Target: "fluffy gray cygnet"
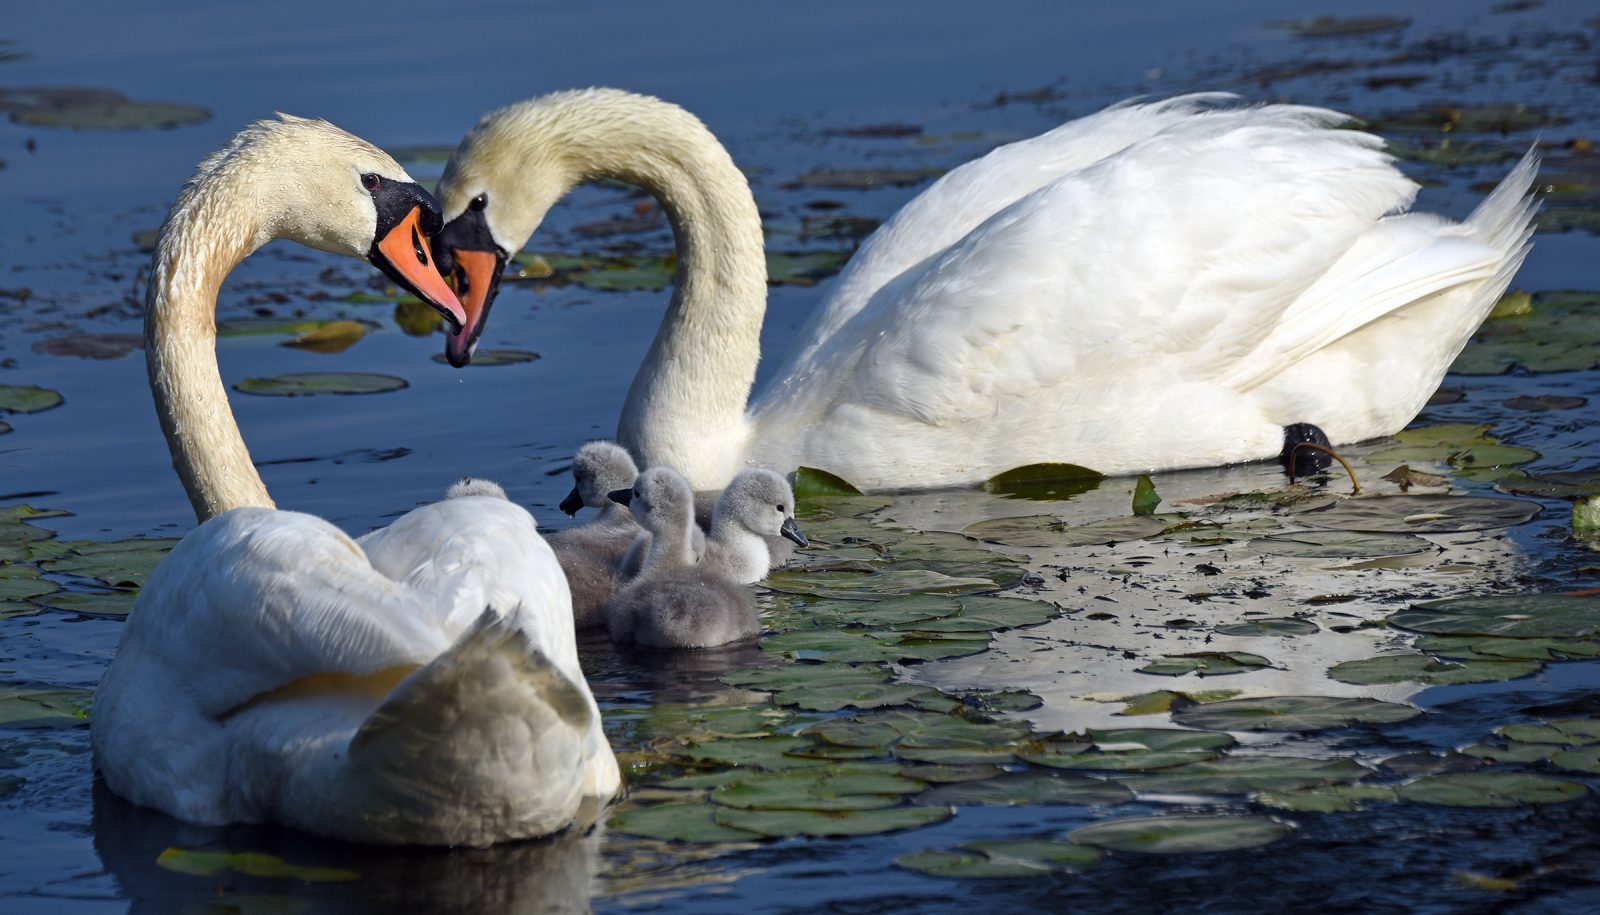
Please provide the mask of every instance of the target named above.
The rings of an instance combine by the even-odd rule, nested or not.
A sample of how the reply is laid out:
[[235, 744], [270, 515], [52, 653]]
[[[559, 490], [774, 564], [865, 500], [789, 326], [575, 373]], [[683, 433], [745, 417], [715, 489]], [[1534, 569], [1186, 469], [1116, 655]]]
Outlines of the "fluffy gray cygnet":
[[752, 596], [744, 585], [766, 576], [768, 557], [764, 536], [781, 535], [802, 544], [806, 541], [792, 518], [793, 498], [786, 481], [772, 471], [749, 470], [736, 477], [718, 501], [704, 557], [694, 563], [693, 536], [698, 529], [694, 514], [694, 495], [685, 479], [668, 468], [652, 468], [641, 475], [631, 490], [612, 493], [613, 498], [627, 502], [642, 526], [652, 533], [652, 548], [640, 576], [614, 595], [605, 612], [612, 641], [662, 648], [708, 648], [756, 635], [760, 628]]
[[617, 570], [640, 528], [628, 509], [608, 498], [608, 492], [632, 486], [637, 475], [636, 465], [626, 451], [616, 444], [604, 440], [584, 444], [574, 456], [572, 470], [576, 486], [559, 506], [570, 517], [585, 507], [599, 509], [599, 516], [587, 524], [545, 535], [566, 576], [571, 593], [576, 628], [604, 625], [603, 607], [619, 585]]

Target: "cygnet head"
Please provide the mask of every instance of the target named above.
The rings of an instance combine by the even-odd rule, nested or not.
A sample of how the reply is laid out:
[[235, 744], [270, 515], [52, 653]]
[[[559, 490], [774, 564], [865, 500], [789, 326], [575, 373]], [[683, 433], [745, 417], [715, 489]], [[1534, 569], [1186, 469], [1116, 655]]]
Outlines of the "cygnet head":
[[560, 504], [559, 509], [571, 518], [583, 507], [604, 509], [613, 503], [608, 496], [612, 491], [631, 487], [638, 474], [636, 465], [627, 451], [615, 443], [601, 440], [590, 442], [581, 447], [573, 458], [572, 471], [575, 482], [574, 488]]
[[626, 505], [640, 525], [654, 534], [672, 533], [692, 523], [694, 508], [693, 491], [686, 478], [673, 469], [664, 466], [650, 468], [638, 475], [631, 488], [612, 491], [608, 496], [615, 502]]
[[487, 480], [470, 477], [465, 477], [448, 487], [446, 498], [451, 499], [474, 496], [485, 496], [507, 500], [507, 496], [503, 488], [498, 484]]
[[719, 525], [734, 524], [762, 537], [780, 535], [802, 547], [809, 544], [793, 517], [795, 501], [791, 487], [781, 475], [769, 469], [751, 468], [743, 471], [733, 479], [718, 499], [713, 515], [713, 531]]

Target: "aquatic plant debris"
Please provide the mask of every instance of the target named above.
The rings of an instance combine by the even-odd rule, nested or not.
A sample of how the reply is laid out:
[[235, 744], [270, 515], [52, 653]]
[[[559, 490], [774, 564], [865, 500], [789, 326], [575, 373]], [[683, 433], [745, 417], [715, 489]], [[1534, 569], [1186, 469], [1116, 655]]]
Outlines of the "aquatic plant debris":
[[234, 385], [234, 389], [244, 393], [266, 396], [299, 397], [334, 394], [339, 395], [352, 395], [382, 393], [403, 389], [410, 385], [405, 380], [394, 376], [372, 373], [339, 372], [319, 373], [288, 373], [271, 377], [248, 377]]

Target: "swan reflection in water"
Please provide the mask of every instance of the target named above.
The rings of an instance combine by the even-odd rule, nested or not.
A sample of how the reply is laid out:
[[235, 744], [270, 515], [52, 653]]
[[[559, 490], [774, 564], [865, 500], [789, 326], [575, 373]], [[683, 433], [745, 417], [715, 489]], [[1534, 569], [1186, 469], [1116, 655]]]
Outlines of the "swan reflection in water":
[[[97, 779], [94, 788], [94, 846], [104, 865], [131, 903], [131, 915], [162, 915], [190, 911], [212, 911], [221, 906], [240, 911], [292, 911], [300, 915], [315, 913], [519, 913], [587, 912], [594, 889], [603, 825], [594, 825], [601, 810], [590, 802], [580, 813], [580, 824], [545, 839], [505, 843], [486, 848], [400, 848], [357, 845], [322, 839], [282, 827], [245, 825], [213, 827], [185, 823], [117, 798]], [[210, 874], [181, 871], [183, 856], [169, 853], [167, 862], [157, 863], [168, 849], [231, 854], [252, 853], [271, 856], [295, 867], [339, 870], [356, 875], [321, 873], [313, 876], [343, 878], [306, 880], [290, 876], [252, 876], [233, 867], [221, 867]]]

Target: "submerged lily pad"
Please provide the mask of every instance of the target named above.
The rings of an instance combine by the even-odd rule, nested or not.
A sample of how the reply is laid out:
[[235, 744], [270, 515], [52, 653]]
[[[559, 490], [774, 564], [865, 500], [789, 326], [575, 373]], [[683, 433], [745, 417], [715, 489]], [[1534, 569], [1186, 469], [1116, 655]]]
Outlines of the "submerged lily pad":
[[31, 347], [33, 351], [41, 354], [103, 360], [119, 358], [144, 347], [143, 335], [119, 333], [77, 333], [71, 335], [49, 338], [37, 341]]
[[988, 647], [988, 639], [922, 639], [906, 633], [863, 630], [813, 629], [784, 632], [764, 639], [760, 647], [769, 653], [782, 654], [801, 659], [816, 659], [840, 662], [931, 660], [958, 657], [983, 651]]
[[1536, 503], [1518, 499], [1439, 495], [1393, 495], [1350, 498], [1329, 508], [1306, 511], [1296, 514], [1296, 519], [1318, 527], [1349, 531], [1372, 532], [1446, 533], [1486, 530], [1517, 525], [1529, 520], [1539, 514], [1540, 508]]
[[[540, 353], [510, 349], [481, 349], [474, 352], [470, 365], [474, 367], [494, 367], [529, 363], [541, 359]], [[434, 362], [449, 364], [443, 353], [436, 353], [431, 357]]]
[[161, 869], [197, 876], [212, 876], [224, 871], [232, 871], [252, 877], [281, 878], [312, 882], [341, 882], [361, 879], [359, 873], [344, 869], [291, 864], [276, 856], [258, 852], [239, 852], [188, 850], [170, 846], [159, 854], [155, 862]]
[[1042, 804], [1093, 805], [1115, 805], [1131, 800], [1134, 795], [1124, 787], [1114, 782], [1082, 776], [1033, 771], [1006, 774], [985, 780], [947, 784], [933, 788], [916, 797], [914, 803], [925, 806], [964, 805], [1008, 806]]
[[1364, 558], [1410, 554], [1436, 548], [1432, 543], [1413, 534], [1393, 533], [1372, 533], [1342, 530], [1317, 530], [1275, 534], [1250, 540], [1248, 545], [1252, 550], [1265, 555], [1288, 556], [1312, 558]]
[[1294, 826], [1260, 816], [1152, 816], [1111, 820], [1075, 829], [1067, 836], [1073, 842], [1101, 847], [1117, 851], [1172, 854], [1230, 851], [1266, 845], [1290, 834]]
[[1537, 774], [1516, 772], [1484, 771], [1442, 774], [1423, 777], [1399, 786], [1397, 793], [1401, 799], [1430, 805], [1466, 807], [1513, 807], [1525, 804], [1547, 804], [1568, 802], [1586, 795], [1589, 791], [1583, 784]]
[[1292, 811], [1327, 813], [1356, 811], [1368, 803], [1393, 803], [1396, 799], [1394, 790], [1390, 787], [1358, 784], [1331, 784], [1322, 786], [1288, 790], [1273, 790], [1259, 792], [1254, 799], [1264, 805]]
[[55, 127], [79, 130], [165, 129], [204, 122], [212, 116], [209, 110], [200, 107], [169, 102], [132, 100], [112, 90], [90, 88], [45, 86], [0, 89], [0, 110], [9, 114], [14, 122], [31, 126]]
[[794, 186], [804, 188], [848, 189], [863, 189], [912, 186], [942, 175], [944, 170], [936, 168], [860, 168], [848, 169], [826, 168], [814, 169], [800, 176], [793, 182]]
[[1419, 637], [1416, 643], [1418, 649], [1438, 656], [1466, 660], [1489, 659], [1523, 659], [1541, 661], [1600, 657], [1600, 642], [1571, 639], [1528, 639], [1493, 637], [1439, 635]]
[[933, 593], [940, 594], [967, 594], [1000, 589], [996, 582], [986, 578], [960, 577], [920, 568], [903, 569], [834, 571], [794, 570], [781, 569], [774, 572], [761, 582], [765, 587], [779, 592], [827, 597], [872, 597], [889, 594]]
[[870, 835], [918, 828], [948, 819], [953, 815], [949, 808], [917, 806], [884, 808], [855, 811], [749, 810], [720, 807], [715, 807], [714, 820], [722, 825], [770, 837], [810, 836], [817, 837]]
[[1031, 516], [1001, 518], [977, 522], [962, 529], [965, 535], [989, 542], [1022, 547], [1066, 548], [1148, 538], [1160, 533], [1167, 528], [1169, 521], [1152, 516], [1130, 516], [1110, 518], [1071, 526], [1051, 514]]
[[11, 728], [28, 727], [73, 727], [87, 723], [92, 694], [89, 690], [48, 687], [44, 688], [5, 686], [0, 688], [0, 726]]
[[1009, 470], [988, 479], [980, 486], [984, 491], [1010, 498], [1049, 501], [1066, 500], [1096, 489], [1106, 477], [1101, 473], [1078, 465], [1061, 463], [1042, 463], [1027, 465]]
[[[1533, 297], [1532, 313], [1516, 315], [1486, 321], [1450, 368], [1452, 372], [1463, 374], [1499, 374], [1518, 367], [1531, 372], [1577, 371], [1600, 366], [1600, 292], [1561, 290], [1540, 292]], [[1547, 230], [1567, 227], [1551, 221], [1551, 212], [1547, 209], [1538, 216], [1542, 228]]]
[[1174, 723], [1201, 729], [1232, 731], [1312, 731], [1364, 723], [1377, 724], [1402, 721], [1421, 714], [1421, 710], [1408, 705], [1367, 698], [1349, 698], [1306, 696], [1274, 696], [1258, 698], [1236, 699], [1178, 709], [1172, 713]]
[[46, 570], [98, 579], [113, 587], [142, 587], [157, 564], [180, 541], [172, 538], [134, 538], [121, 541], [93, 542], [79, 542], [71, 544], [71, 551], [64, 556], [41, 563]]
[[1320, 627], [1315, 623], [1308, 620], [1291, 617], [1266, 617], [1247, 620], [1243, 622], [1218, 626], [1213, 631], [1220, 635], [1248, 637], [1259, 636], [1292, 636], [1312, 634], [1320, 631]]
[[35, 386], [19, 386], [0, 384], [0, 412], [32, 414], [57, 407], [64, 402], [62, 395], [54, 390]]
[[1179, 793], [1234, 794], [1267, 789], [1285, 790], [1339, 782], [1355, 782], [1370, 774], [1370, 770], [1351, 759], [1321, 759], [1287, 756], [1242, 756], [1195, 762], [1174, 768], [1118, 776], [1117, 781], [1134, 790], [1147, 793]]
[[1062, 872], [1080, 872], [1094, 866], [1101, 858], [1101, 852], [1092, 846], [1038, 839], [995, 839], [965, 844], [953, 850], [927, 850], [900, 856], [895, 861], [895, 865], [932, 876], [970, 879], [1027, 877]]
[[1576, 746], [1600, 743], [1600, 720], [1586, 719], [1557, 719], [1538, 725], [1509, 725], [1498, 728], [1496, 732], [1510, 740], [1524, 743], [1555, 744]]
[[1178, 676], [1193, 673], [1203, 676], [1213, 676], [1237, 674], [1272, 666], [1268, 658], [1245, 652], [1200, 652], [1162, 657], [1138, 669], [1142, 673], [1166, 676]]
[[714, 808], [703, 803], [665, 803], [648, 806], [629, 807], [614, 811], [607, 823], [607, 829], [614, 832], [669, 841], [700, 843], [746, 842], [761, 838], [751, 832], [722, 825], [714, 820]]
[[245, 378], [233, 387], [240, 392], [258, 395], [292, 397], [330, 394], [349, 395], [380, 393], [403, 389], [409, 386], [405, 380], [394, 376], [371, 373], [291, 373], [277, 376]]
[[714, 790], [711, 797], [717, 804], [746, 809], [766, 809], [834, 811], [874, 809], [899, 805], [903, 795], [915, 794], [923, 790], [925, 783], [898, 774], [897, 766], [877, 765], [837, 770], [805, 770], [749, 776]]
[[0, 601], [20, 601], [49, 594], [58, 590], [59, 585], [42, 577], [38, 569], [24, 565], [0, 564]]
[[1445, 635], [1521, 638], [1589, 638], [1600, 634], [1600, 598], [1562, 594], [1527, 594], [1457, 598], [1420, 603], [1390, 615], [1390, 625], [1415, 631]]
[[1359, 685], [1370, 685], [1409, 682], [1439, 685], [1504, 681], [1530, 675], [1539, 671], [1542, 665], [1534, 660], [1485, 660], [1439, 661], [1425, 655], [1409, 654], [1384, 656], [1341, 662], [1328, 669], [1328, 676], [1337, 681]]

